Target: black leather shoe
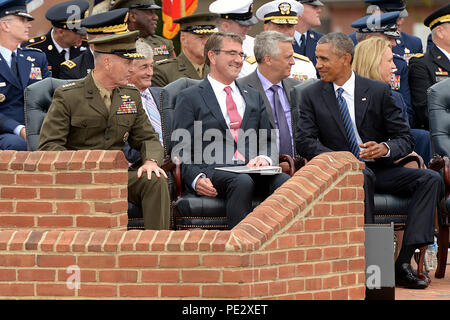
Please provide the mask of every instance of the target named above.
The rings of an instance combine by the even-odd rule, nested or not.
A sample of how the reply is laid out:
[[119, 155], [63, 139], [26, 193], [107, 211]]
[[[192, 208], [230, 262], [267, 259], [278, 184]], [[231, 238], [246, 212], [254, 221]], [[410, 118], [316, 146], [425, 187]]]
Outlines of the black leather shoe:
[[424, 280], [420, 280], [416, 277], [414, 275], [410, 264], [406, 263], [401, 264], [403, 265], [397, 266], [396, 264], [395, 273], [395, 278], [396, 286], [399, 286], [411, 289], [424, 289], [428, 287], [428, 283]]

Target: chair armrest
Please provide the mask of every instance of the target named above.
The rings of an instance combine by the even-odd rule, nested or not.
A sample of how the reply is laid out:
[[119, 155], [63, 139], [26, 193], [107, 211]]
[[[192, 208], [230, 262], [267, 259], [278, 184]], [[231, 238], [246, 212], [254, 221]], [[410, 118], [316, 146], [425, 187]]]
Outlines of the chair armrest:
[[414, 152], [412, 152], [406, 156], [395, 161], [396, 164], [400, 166], [412, 168], [426, 168], [426, 167], [423, 160], [420, 155]]
[[[279, 163], [283, 170], [283, 172], [288, 174], [291, 176], [293, 176], [296, 170], [295, 171], [295, 166], [294, 159], [289, 155], [279, 155]], [[287, 167], [286, 165], [282, 165], [283, 162], [287, 163]]]
[[175, 166], [175, 165], [171, 160], [170, 156], [167, 155], [163, 160], [163, 162], [161, 166], [161, 168], [167, 172], [171, 171]]
[[445, 165], [445, 161], [443, 157], [438, 155], [435, 155], [430, 161], [428, 165], [428, 167], [432, 170], [436, 171], [440, 171]]
[[175, 198], [176, 200], [182, 197], [182, 188], [181, 169], [181, 161], [178, 159], [174, 159], [174, 162], [172, 162], [174, 166], [173, 168], [174, 186]]

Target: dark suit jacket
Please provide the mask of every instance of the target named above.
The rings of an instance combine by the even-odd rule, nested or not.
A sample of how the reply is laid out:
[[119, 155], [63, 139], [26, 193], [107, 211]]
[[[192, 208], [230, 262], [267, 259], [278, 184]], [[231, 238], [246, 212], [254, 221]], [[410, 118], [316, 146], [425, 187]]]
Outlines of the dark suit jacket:
[[[394, 103], [389, 85], [381, 82], [372, 80], [355, 75], [355, 113], [358, 132], [363, 142], [371, 141], [386, 142], [390, 149], [391, 154], [390, 158], [380, 158], [375, 161], [388, 164], [412, 152], [414, 143], [407, 124], [402, 115], [402, 110]], [[350, 151], [348, 140], [332, 83], [319, 81], [305, 88], [301, 95], [300, 108], [300, 120], [297, 126], [296, 135], [297, 151], [303, 156], [310, 159], [324, 152], [339, 151]]]
[[47, 61], [44, 53], [39, 50], [24, 48], [18, 48], [16, 59], [19, 78], [15, 77], [2, 55], [0, 53], [0, 133], [13, 133], [13, 130], [19, 125], [25, 125], [24, 110], [24, 89], [31, 84], [50, 76], [47, 65]]
[[[243, 84], [255, 89], [260, 92], [263, 98], [266, 109], [271, 126], [274, 130], [276, 128], [274, 118], [272, 107], [264, 91], [263, 87], [259, 78], [256, 70], [248, 75], [244, 77], [237, 80], [238, 83]], [[293, 87], [301, 83], [299, 81], [289, 77], [282, 80], [282, 84], [287, 96], [291, 109], [291, 124], [293, 135], [295, 132], [295, 128], [298, 121], [299, 114], [297, 107], [292, 104], [291, 97], [291, 91]], [[295, 143], [294, 145], [294, 154], [295, 152]]]
[[306, 56], [311, 60], [315, 67], [316, 63], [316, 57], [315, 52], [318, 40], [324, 35], [320, 33], [313, 30], [308, 30], [307, 32], [306, 41], [306, 45], [305, 52], [301, 52], [299, 44], [295, 41], [294, 40], [293, 48], [296, 53]]
[[60, 71], [59, 75], [61, 79], [80, 79], [85, 77], [90, 71], [94, 69], [94, 58], [92, 52], [88, 49], [82, 53], [74, 59], [63, 62], [60, 66]]
[[[201, 173], [205, 173], [208, 178], [213, 176], [215, 167], [233, 163], [232, 158], [237, 146], [230, 133], [216, 97], [209, 81], [205, 79], [199, 85], [182, 90], [178, 96], [176, 102], [174, 116], [174, 131], [178, 129], [186, 129], [190, 134], [190, 140], [186, 141], [182, 138], [173, 144], [172, 156], [179, 155], [183, 157], [182, 170], [183, 182], [191, 189], [192, 181]], [[245, 151], [240, 149], [247, 162], [254, 156], [263, 155], [271, 157], [274, 164], [277, 163], [278, 153], [272, 156], [271, 151], [272, 144], [271, 129], [263, 99], [259, 92], [247, 86], [237, 83], [246, 105], [241, 127], [245, 131], [255, 128], [257, 135], [259, 130], [267, 130], [267, 143], [259, 144], [259, 136], [256, 145], [248, 137], [240, 135], [238, 139], [245, 138]], [[212, 155], [217, 158], [222, 151], [222, 158], [211, 164], [207, 164], [203, 158], [201, 164], [194, 163], [194, 150], [198, 157], [211, 142], [204, 138], [206, 131], [215, 129], [219, 132], [223, 148]], [[195, 132], [203, 136], [194, 136], [194, 121], [201, 121], [200, 125]], [[185, 156], [184, 150], [191, 153]]]
[[450, 68], [450, 60], [434, 45], [423, 55], [417, 55], [409, 60], [409, 83], [411, 91], [411, 100], [413, 109], [415, 113], [415, 120], [413, 128], [429, 129], [427, 98], [427, 89], [436, 83], [445, 79], [449, 78]]

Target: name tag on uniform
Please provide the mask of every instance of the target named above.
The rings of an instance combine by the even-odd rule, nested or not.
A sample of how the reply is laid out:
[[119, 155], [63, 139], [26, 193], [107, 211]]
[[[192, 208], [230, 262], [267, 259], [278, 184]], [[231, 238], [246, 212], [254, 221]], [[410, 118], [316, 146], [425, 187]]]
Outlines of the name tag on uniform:
[[38, 80], [42, 80], [42, 75], [41, 68], [39, 67], [31, 67], [30, 76], [29, 78], [31, 79]]
[[5, 87], [6, 85], [6, 83], [4, 82], [0, 82], [0, 87]]
[[121, 96], [122, 102], [121, 106], [118, 109], [116, 113], [117, 114], [130, 114], [137, 113], [137, 109], [135, 101], [131, 99], [131, 97], [126, 95], [122, 95], [124, 96]]

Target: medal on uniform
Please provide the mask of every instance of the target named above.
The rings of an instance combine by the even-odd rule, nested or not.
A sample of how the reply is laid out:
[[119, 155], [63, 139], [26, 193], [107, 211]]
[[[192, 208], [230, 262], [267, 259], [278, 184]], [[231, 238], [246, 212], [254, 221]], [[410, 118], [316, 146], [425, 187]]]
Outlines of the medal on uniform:
[[308, 80], [308, 76], [303, 74], [297, 73], [292, 73], [291, 76], [293, 78], [299, 81], [301, 82], [299, 83], [302, 83]]
[[127, 141], [129, 136], [129, 132], [127, 132], [124, 134], [123, 141], [124, 142], [126, 142]]
[[116, 113], [117, 114], [130, 114], [137, 113], [137, 109], [135, 101], [131, 99], [131, 97], [127, 95], [123, 95], [121, 96], [122, 102], [121, 106], [118, 109]]
[[153, 48], [153, 51], [154, 55], [169, 55], [169, 52], [166, 45], [162, 45], [159, 47]]
[[394, 74], [389, 82], [390, 85], [392, 90], [400, 90], [400, 75], [396, 75]]
[[29, 56], [27, 56], [26, 60], [31, 61], [29, 62], [34, 62], [35, 60], [36, 59]]
[[31, 79], [38, 80], [42, 80], [42, 75], [41, 68], [39, 67], [31, 67], [30, 76], [29, 78]]
[[0, 103], [4, 102], [6, 98], [7, 97], [3, 94], [0, 94]]

